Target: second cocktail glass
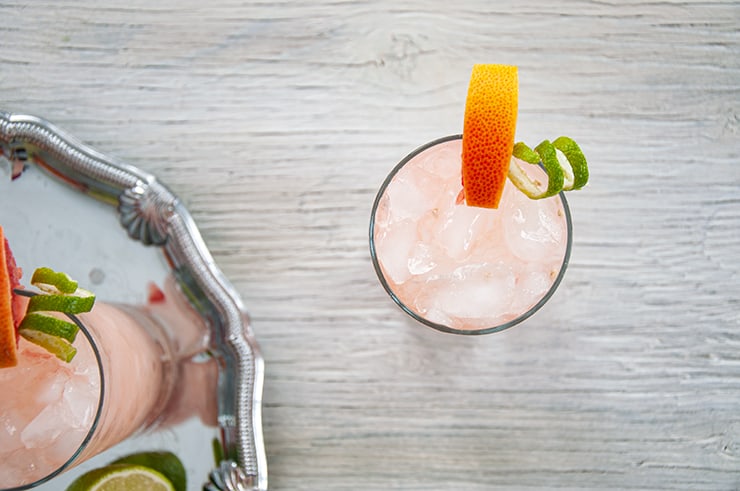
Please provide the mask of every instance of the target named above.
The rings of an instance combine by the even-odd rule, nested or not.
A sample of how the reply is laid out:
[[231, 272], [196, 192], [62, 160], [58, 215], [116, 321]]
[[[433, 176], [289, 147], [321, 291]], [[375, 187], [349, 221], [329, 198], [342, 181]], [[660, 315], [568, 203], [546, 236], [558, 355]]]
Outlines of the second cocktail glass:
[[78, 316], [80, 332], [75, 343], [79, 353], [68, 365], [22, 339], [19, 366], [0, 371], [0, 387], [15, 387], [15, 397], [5, 400], [2, 409], [8, 424], [17, 424], [17, 437], [5, 443], [0, 450], [3, 460], [0, 466], [0, 489], [29, 489], [45, 482], [139, 432], [176, 423], [196, 414], [209, 425], [216, 425], [215, 397], [206, 397], [216, 384], [217, 372], [215, 360], [201, 357], [208, 342], [206, 326], [169, 278], [164, 294], [142, 307], [97, 303], [92, 312]]

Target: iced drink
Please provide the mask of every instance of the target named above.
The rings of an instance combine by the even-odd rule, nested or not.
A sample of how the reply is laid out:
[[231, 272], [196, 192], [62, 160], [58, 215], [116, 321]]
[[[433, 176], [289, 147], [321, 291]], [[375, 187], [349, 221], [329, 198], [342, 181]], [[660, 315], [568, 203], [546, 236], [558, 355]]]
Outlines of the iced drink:
[[141, 308], [97, 302], [92, 311], [78, 316], [89, 333], [92, 343], [80, 332], [74, 344], [78, 351], [71, 363], [63, 362], [50, 353], [20, 338], [17, 367], [0, 369], [0, 393], [7, 395], [0, 403], [0, 490], [25, 485], [50, 478], [67, 468], [77, 464], [116, 444], [134, 433], [163, 424], [175, 423], [196, 413], [208, 424], [215, 424], [215, 404], [206, 395], [216, 382], [216, 361], [193, 362], [193, 356], [204, 349], [208, 342], [205, 325], [176, 289], [171, 279], [159, 299]]
[[[468, 206], [460, 200], [461, 182], [461, 137], [453, 136], [438, 140], [418, 149], [404, 159], [389, 176], [379, 191], [372, 213], [370, 236], [372, 260], [382, 284], [397, 304], [414, 318], [441, 331], [470, 334], [481, 334], [505, 329], [525, 319], [543, 305], [556, 288], [564, 272], [569, 257], [571, 224], [567, 204], [562, 195], [540, 200], [531, 200], [507, 181], [498, 210]], [[547, 177], [540, 167], [530, 165], [526, 167], [532, 178], [547, 181]]]

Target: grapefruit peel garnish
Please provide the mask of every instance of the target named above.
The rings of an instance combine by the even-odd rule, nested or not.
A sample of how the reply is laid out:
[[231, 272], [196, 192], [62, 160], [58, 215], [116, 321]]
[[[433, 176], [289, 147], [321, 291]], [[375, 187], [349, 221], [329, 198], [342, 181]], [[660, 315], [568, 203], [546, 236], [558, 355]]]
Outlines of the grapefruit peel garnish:
[[462, 141], [462, 179], [464, 200], [467, 205], [486, 208], [497, 208], [504, 188], [513, 149], [518, 109], [518, 70], [516, 66], [487, 64], [475, 64], [472, 70], [465, 105]]
[[65, 362], [70, 362], [74, 357], [77, 351], [72, 345], [79, 330], [78, 324], [59, 318], [52, 313], [66, 314], [69, 318], [76, 314], [92, 311], [96, 295], [86, 290], [78, 287], [77, 283], [64, 273], [57, 272], [49, 268], [37, 268], [32, 277], [31, 284], [39, 289], [42, 293], [22, 292], [30, 296], [26, 314], [20, 323], [18, 332], [24, 339], [45, 349]]
[[[556, 195], [562, 191], [580, 189], [587, 183], [589, 175], [585, 157], [576, 142], [564, 135], [551, 142], [545, 139], [533, 150], [521, 142], [514, 144], [518, 106], [518, 72], [515, 66], [488, 64], [475, 64], [472, 71], [466, 100], [462, 144], [462, 179], [463, 189], [457, 201], [464, 202], [469, 206], [497, 209], [507, 177], [518, 189], [531, 199], [541, 199]], [[539, 165], [545, 170], [548, 177], [546, 185], [530, 178], [520, 163]]]
[[0, 227], [0, 368], [12, 367], [17, 365], [17, 343], [18, 339], [14, 311], [14, 300], [13, 289], [17, 286], [16, 267], [8, 244], [1, 226]]

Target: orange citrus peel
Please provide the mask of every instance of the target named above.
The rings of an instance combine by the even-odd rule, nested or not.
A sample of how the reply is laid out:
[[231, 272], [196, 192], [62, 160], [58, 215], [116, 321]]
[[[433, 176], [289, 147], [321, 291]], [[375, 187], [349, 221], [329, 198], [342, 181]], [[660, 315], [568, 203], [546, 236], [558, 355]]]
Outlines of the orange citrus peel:
[[[552, 142], [544, 140], [533, 150], [521, 142], [514, 144], [518, 106], [518, 75], [516, 66], [489, 64], [478, 64], [473, 67], [466, 101], [462, 143], [462, 195], [467, 205], [488, 208], [498, 208], [507, 177], [519, 190], [532, 199], [540, 199], [556, 195], [562, 191], [579, 189], [587, 183], [589, 175], [586, 159], [576, 142], [567, 137], [560, 137]], [[531, 179], [522, 167], [521, 163], [541, 165], [549, 176], [546, 185]]]
[[11, 367], [17, 365], [17, 339], [12, 306], [12, 292], [11, 277], [12, 273], [9, 269], [9, 262], [8, 258], [9, 250], [5, 245], [5, 239], [2, 227], [0, 227], [0, 368]]
[[465, 202], [470, 206], [489, 208], [497, 208], [501, 197], [507, 176], [513, 150], [518, 108], [518, 74], [516, 66], [485, 64], [478, 64], [473, 67], [466, 100], [462, 144], [462, 177]]

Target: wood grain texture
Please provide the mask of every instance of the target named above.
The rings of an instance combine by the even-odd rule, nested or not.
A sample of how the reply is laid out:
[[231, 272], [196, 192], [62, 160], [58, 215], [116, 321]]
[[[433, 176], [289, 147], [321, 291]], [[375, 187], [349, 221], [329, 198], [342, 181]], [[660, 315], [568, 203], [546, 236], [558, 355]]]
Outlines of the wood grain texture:
[[[44, 116], [102, 151], [155, 173], [182, 198], [193, 214], [218, 264], [242, 293], [267, 361], [264, 416], [271, 490], [515, 490], [573, 489], [738, 490], [740, 483], [740, 5], [734, 1], [460, 1], [454, 4], [421, 0], [213, 1], [111, 2], [5, 0], [0, 6], [0, 109]], [[575, 233], [571, 264], [562, 286], [546, 307], [523, 325], [501, 334], [470, 338], [432, 332], [408, 321], [379, 287], [369, 260], [367, 233], [370, 207], [384, 175], [410, 150], [436, 137], [460, 132], [470, 66], [479, 61], [520, 65], [519, 139], [534, 142], [566, 133], [580, 142], [592, 165], [592, 184], [570, 197]]]

